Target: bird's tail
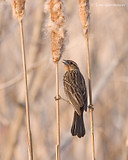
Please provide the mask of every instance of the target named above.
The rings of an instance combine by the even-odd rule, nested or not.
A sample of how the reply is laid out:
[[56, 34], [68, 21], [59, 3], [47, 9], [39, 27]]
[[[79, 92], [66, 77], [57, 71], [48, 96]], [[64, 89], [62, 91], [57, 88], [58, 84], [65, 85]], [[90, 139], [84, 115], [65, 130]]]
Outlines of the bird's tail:
[[83, 118], [83, 111], [82, 114], [79, 116], [76, 111], [74, 113], [74, 117], [71, 130], [72, 135], [75, 136], [77, 135], [79, 138], [83, 137], [85, 134], [85, 130]]

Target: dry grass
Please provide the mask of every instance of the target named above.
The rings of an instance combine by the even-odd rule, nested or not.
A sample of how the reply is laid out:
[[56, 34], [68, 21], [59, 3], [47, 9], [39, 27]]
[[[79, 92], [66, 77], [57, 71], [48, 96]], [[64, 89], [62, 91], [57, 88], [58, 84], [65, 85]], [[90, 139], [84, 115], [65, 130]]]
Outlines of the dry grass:
[[24, 10], [25, 6], [25, 0], [14, 0], [12, 3], [13, 10], [14, 16], [18, 19], [19, 23], [20, 30], [21, 42], [22, 59], [23, 67], [24, 83], [24, 91], [25, 95], [26, 111], [26, 123], [27, 133], [28, 149], [28, 154], [29, 160], [33, 160], [33, 153], [32, 140], [32, 136], [30, 122], [29, 102], [28, 86], [27, 75], [26, 61], [25, 48], [24, 36], [23, 27]]
[[61, 58], [63, 52], [65, 37], [65, 31], [66, 33], [65, 26], [64, 8], [63, 4], [64, 5], [62, 1], [60, 0], [54, 1], [56, 0], [52, 0], [46, 4], [47, 6], [46, 8], [49, 10], [50, 14], [50, 24], [49, 26], [51, 30], [51, 43], [52, 57], [54, 64], [55, 62], [56, 70], [56, 108], [57, 126], [57, 137], [56, 154], [56, 160], [60, 160], [60, 111], [59, 94], [59, 61]]
[[[125, 1], [106, 0], [104, 1], [98, 0], [96, 4], [90, 1], [90, 7], [91, 15], [90, 22], [89, 41], [91, 57], [92, 83], [93, 98], [95, 102], [94, 118], [95, 126], [95, 138], [96, 158], [99, 160], [110, 160], [127, 159], [127, 141], [128, 129], [127, 125], [128, 119], [127, 100], [128, 86], [127, 73], [128, 67], [127, 63], [128, 59], [127, 53], [128, 47], [127, 43], [128, 39], [127, 34], [128, 30], [127, 29], [128, 24], [127, 13], [128, 7]], [[40, 160], [44, 159], [48, 160], [55, 159], [56, 133], [56, 117], [54, 97], [56, 89], [55, 82], [55, 67], [51, 59], [50, 42], [50, 38], [47, 33], [42, 31], [42, 25], [43, 27], [48, 18], [45, 14], [43, 18], [43, 7], [42, 0], [33, 1], [29, 0], [26, 4], [24, 24], [26, 59], [28, 65], [27, 69], [37, 62], [42, 62], [42, 66], [29, 70], [28, 82], [29, 80], [31, 118], [31, 126], [33, 137], [34, 156], [36, 160]], [[12, 86], [0, 90], [0, 115], [4, 116], [4, 121], [0, 118], [0, 159], [4, 160], [5, 154], [9, 151], [10, 142], [8, 139], [16, 140], [12, 151], [11, 158], [15, 160], [27, 160], [27, 150], [26, 127], [24, 121], [21, 124], [15, 138], [9, 134], [18, 111], [19, 103], [24, 104], [24, 96], [23, 78], [22, 80]], [[0, 4], [0, 85], [21, 74], [23, 77], [21, 55], [19, 31], [19, 26], [16, 21], [12, 18], [10, 6], [5, 1]], [[81, 159], [91, 159], [90, 126], [89, 114], [85, 114], [86, 134], [84, 140], [71, 137], [70, 130], [72, 119], [72, 108], [64, 102], [60, 102], [61, 143], [61, 155], [62, 159], [78, 160], [81, 155]], [[69, 42], [64, 53], [62, 58], [67, 59], [72, 59], [78, 63], [81, 71], [87, 80], [85, 57], [85, 41], [79, 17], [78, 1], [70, 0], [66, 0], [65, 3], [67, 19], [66, 20], [69, 37]], [[62, 84], [62, 78], [64, 71], [63, 66], [60, 62], [59, 67], [60, 93], [64, 98], [64, 94]], [[125, 6], [105, 6], [108, 4], [125, 4]], [[21, 118], [22, 113], [19, 109], [19, 117]], [[121, 56], [125, 57], [120, 61]], [[9, 123], [3, 123], [5, 120]]]
[[79, 13], [81, 21], [83, 27], [84, 37], [85, 35], [86, 47], [86, 56], [87, 54], [86, 58], [88, 75], [88, 87], [89, 103], [90, 119], [91, 130], [91, 134], [92, 146], [91, 144], [92, 152], [92, 160], [93, 160], [97, 159], [95, 157], [95, 150], [94, 135], [94, 125], [93, 110], [92, 94], [91, 74], [90, 61], [89, 43], [89, 36], [88, 32], [89, 26], [89, 0], [79, 0]]

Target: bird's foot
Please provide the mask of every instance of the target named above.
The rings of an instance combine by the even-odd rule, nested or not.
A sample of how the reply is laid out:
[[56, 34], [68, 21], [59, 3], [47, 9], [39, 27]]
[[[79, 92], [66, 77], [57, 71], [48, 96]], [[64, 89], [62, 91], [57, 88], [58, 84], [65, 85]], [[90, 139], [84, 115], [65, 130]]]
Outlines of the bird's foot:
[[91, 109], [93, 112], [94, 108], [92, 104], [91, 103], [88, 107], [90, 111]]
[[70, 104], [71, 104], [70, 101], [69, 101], [65, 99], [59, 95], [58, 99], [56, 96], [54, 97], [55, 101], [60, 100], [62, 100]]
[[61, 100], [61, 97], [60, 94], [57, 98], [56, 96], [54, 97], [55, 101]]

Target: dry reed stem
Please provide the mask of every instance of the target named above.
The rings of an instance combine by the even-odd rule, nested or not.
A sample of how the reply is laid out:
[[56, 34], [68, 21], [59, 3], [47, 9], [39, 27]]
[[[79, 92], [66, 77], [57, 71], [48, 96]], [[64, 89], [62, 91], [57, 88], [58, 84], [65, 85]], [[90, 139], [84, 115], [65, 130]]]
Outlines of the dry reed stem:
[[24, 117], [25, 109], [24, 111], [24, 106], [23, 106], [19, 104], [20, 105], [16, 108], [16, 112], [13, 120], [10, 126], [9, 133], [8, 141], [4, 155], [4, 156], [3, 160], [10, 160], [14, 157], [13, 156], [14, 149], [17, 143], [15, 142], [17, 142], [17, 138], [19, 134], [20, 130], [20, 128], [22, 124]]
[[26, 61], [25, 52], [24, 40], [23, 31], [23, 25], [22, 20], [24, 16], [25, 0], [13, 0], [12, 2], [13, 12], [14, 16], [18, 19], [20, 27], [21, 41], [22, 58], [23, 65], [24, 81], [25, 96], [26, 108], [26, 124], [27, 132], [28, 148], [28, 156], [30, 160], [33, 160], [33, 156], [32, 143], [31, 131], [30, 124], [29, 106], [28, 90], [27, 79]]
[[[32, 63], [29, 68], [28, 66], [27, 73], [30, 73], [33, 69], [37, 69], [39, 67], [43, 64], [45, 66], [47, 62], [42, 58], [41, 60], [33, 63], [34, 59], [35, 61], [35, 56], [37, 59], [37, 51], [39, 50], [39, 46], [41, 45], [37, 45], [40, 40], [40, 33], [42, 26], [43, 17], [43, 13], [41, 8], [39, 8], [36, 16], [34, 17], [37, 17], [37, 23], [34, 25], [33, 34], [32, 38], [33, 37], [29, 52], [32, 56], [29, 58], [28, 58], [31, 63]], [[22, 126], [21, 119], [24, 119], [25, 109], [24, 111], [23, 105], [21, 108], [20, 103], [16, 109], [17, 110], [18, 110], [15, 115], [17, 117], [17, 121], [15, 117], [14, 120], [14, 124], [15, 122], [14, 126], [12, 121], [12, 125], [10, 129], [10, 130], [14, 128], [16, 129], [13, 131], [11, 131], [15, 134], [10, 134], [8, 144], [6, 148], [6, 152], [3, 160], [8, 160], [12, 159], [12, 158], [14, 151], [15, 147], [19, 134], [21, 126]], [[34, 82], [36, 83], [32, 85], [34, 86], [29, 87], [31, 92], [29, 93], [33, 94], [29, 97], [31, 97], [31, 102], [34, 101], [35, 98], [40, 87], [39, 87], [42, 82], [42, 78], [39, 79], [40, 75], [41, 74], [37, 74], [38, 72], [42, 72], [42, 70], [40, 69], [36, 71], [36, 73], [38, 76], [35, 76], [36, 80]], [[24, 78], [22, 72], [15, 77], [7, 82], [6, 82], [2, 85], [0, 85], [0, 89], [3, 89], [10, 86], [14, 85]], [[24, 99], [22, 96], [21, 104], [24, 103]], [[43, 1], [41, 0], [39, 6], [43, 5]], [[32, 76], [31, 76], [28, 78], [32, 81], [33, 80]], [[33, 87], [37, 89], [33, 91]], [[40, 80], [39, 82], [38, 79]], [[34, 112], [33, 109], [32, 111]], [[29, 82], [28, 83], [29, 85]], [[37, 83], [38, 82], [40, 83]]]
[[60, 117], [59, 102], [59, 66], [57, 65], [59, 65], [57, 61], [56, 66], [56, 99], [57, 97], [56, 105], [57, 109], [56, 110], [57, 124], [57, 138], [56, 153], [56, 160], [60, 160]]
[[88, 35], [86, 33], [85, 37], [86, 41], [86, 49], [87, 61], [88, 75], [88, 82], [89, 96], [89, 105], [90, 109], [89, 107], [90, 115], [90, 120], [91, 132], [92, 146], [92, 160], [95, 160], [95, 151], [94, 136], [94, 126], [93, 111], [92, 96], [91, 81], [91, 75], [90, 62], [89, 47], [88, 39]]
[[89, 48], [88, 33], [88, 28], [89, 12], [89, 0], [79, 0], [79, 12], [81, 21], [83, 28], [84, 33], [86, 42], [86, 47], [87, 63], [88, 77], [88, 81], [89, 97], [89, 103], [90, 119], [91, 131], [92, 147], [92, 160], [95, 160], [95, 152], [94, 137], [94, 128], [93, 111], [92, 96], [91, 80], [91, 76], [90, 61]]
[[30, 120], [29, 107], [29, 103], [28, 90], [27, 85], [28, 87], [27, 82], [27, 75], [26, 64], [25, 49], [24, 42], [23, 29], [23, 25], [22, 21], [23, 20], [19, 21], [20, 28], [21, 38], [21, 42], [22, 56], [23, 66], [24, 78], [25, 94], [26, 110], [26, 121], [27, 133], [28, 147], [29, 159], [32, 160], [33, 160], [33, 155], [32, 142], [31, 131], [30, 124]]
[[[1, 84], [0, 85], [0, 90], [2, 90], [12, 86], [19, 82], [23, 79], [23, 73], [19, 73], [18, 75], [8, 81]], [[35, 69], [36, 69], [41, 66], [41, 65], [45, 63], [44, 60], [43, 60], [36, 62], [31, 65], [27, 70], [27, 74], [34, 70]]]
[[57, 137], [56, 154], [56, 160], [60, 160], [60, 118], [59, 101], [59, 70], [58, 65], [60, 58], [61, 58], [64, 46], [65, 36], [66, 31], [65, 28], [65, 20], [64, 13], [63, 4], [61, 0], [52, 0], [48, 3], [47, 4], [47, 9], [50, 11], [51, 15], [50, 25], [49, 26], [51, 30], [51, 43], [52, 57], [54, 64], [55, 62], [56, 68], [56, 101], [56, 107], [57, 125]]

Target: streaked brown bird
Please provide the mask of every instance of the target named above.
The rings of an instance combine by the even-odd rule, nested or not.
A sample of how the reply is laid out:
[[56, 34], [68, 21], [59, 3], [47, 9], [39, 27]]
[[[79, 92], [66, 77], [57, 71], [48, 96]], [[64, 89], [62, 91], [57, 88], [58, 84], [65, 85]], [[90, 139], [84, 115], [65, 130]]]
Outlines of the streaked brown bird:
[[63, 79], [64, 90], [67, 97], [70, 102], [74, 107], [74, 116], [72, 125], [71, 130], [72, 135], [75, 136], [77, 135], [80, 138], [84, 136], [85, 134], [85, 130], [83, 118], [83, 112], [86, 111], [87, 111], [87, 93], [85, 81], [83, 76], [80, 71], [78, 66], [74, 61], [70, 60], [63, 60], [63, 62], [65, 66], [65, 73]]

